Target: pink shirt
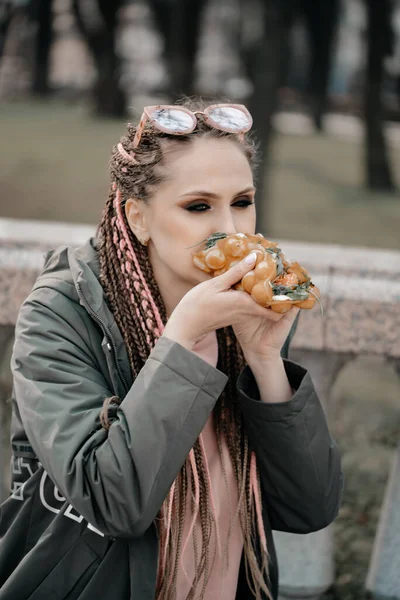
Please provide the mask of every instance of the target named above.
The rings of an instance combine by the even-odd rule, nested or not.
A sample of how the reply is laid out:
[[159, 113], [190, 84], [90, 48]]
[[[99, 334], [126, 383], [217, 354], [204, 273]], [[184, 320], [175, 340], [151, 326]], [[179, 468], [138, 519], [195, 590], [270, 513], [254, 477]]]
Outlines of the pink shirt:
[[[228, 485], [228, 495], [226, 489], [212, 416], [211, 414], [202, 432], [205, 451], [208, 461], [220, 541], [221, 552], [215, 553], [215, 560], [211, 567], [210, 578], [206, 588], [205, 600], [235, 600], [243, 546], [243, 537], [238, 518], [231, 534], [228, 552], [228, 559], [223, 570], [222, 557], [229, 529], [230, 520], [235, 514], [238, 502], [238, 489], [228, 448], [223, 437], [222, 443], [224, 462]], [[182, 546], [185, 550], [181, 558], [181, 563], [184, 568], [179, 569], [177, 581], [177, 600], [185, 600], [190, 589], [195, 574], [194, 563], [194, 552], [192, 536], [188, 539], [189, 528], [191, 520], [190, 499], [188, 499]], [[201, 346], [201, 357], [215, 367], [217, 363], [218, 351], [215, 334]], [[201, 534], [200, 519], [198, 518], [195, 527], [198, 552], [201, 553]], [[214, 528], [210, 548], [210, 558], [212, 559], [217, 542]], [[202, 588], [202, 581], [200, 581], [198, 590]]]

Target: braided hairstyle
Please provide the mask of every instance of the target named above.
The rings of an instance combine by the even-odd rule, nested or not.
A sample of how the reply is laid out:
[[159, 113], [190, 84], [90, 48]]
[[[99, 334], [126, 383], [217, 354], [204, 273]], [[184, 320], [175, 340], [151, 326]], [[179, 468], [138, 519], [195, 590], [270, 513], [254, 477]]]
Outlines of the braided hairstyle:
[[[158, 338], [162, 335], [167, 319], [166, 309], [154, 276], [146, 247], [140, 243], [129, 227], [123, 207], [128, 198], [136, 198], [146, 203], [151, 201], [152, 193], [163, 180], [162, 166], [167, 151], [172, 150], [174, 144], [190, 144], [195, 136], [226, 138], [239, 145], [252, 167], [255, 165], [255, 145], [247, 134], [242, 140], [237, 135], [210, 128], [199, 115], [197, 127], [191, 134], [176, 136], [161, 133], [148, 122], [143, 131], [139, 147], [134, 149], [135, 159], [132, 159], [132, 144], [136, 130], [135, 124], [127, 124], [127, 133], [113, 149], [110, 162], [111, 186], [98, 231], [101, 282], [109, 305], [126, 345], [133, 379], [138, 375]], [[227, 483], [221, 440], [225, 438], [238, 487], [239, 502], [229, 528], [228, 539], [223, 550], [223, 560], [227, 560], [230, 536], [235, 523], [239, 522], [243, 534], [246, 572], [248, 584], [255, 598], [260, 600], [263, 592], [272, 600], [268, 584], [268, 554], [262, 518], [260, 485], [255, 456], [250, 447], [237, 397], [236, 384], [237, 376], [245, 364], [243, 354], [231, 327], [227, 327], [217, 331], [219, 353], [218, 368], [230, 378], [212, 412], [226, 487]], [[159, 537], [159, 559], [156, 595], [157, 600], [174, 600], [180, 559], [182, 555], [183, 528], [189, 499], [190, 515], [190, 531], [194, 533], [195, 520], [200, 516], [201, 532], [201, 545], [193, 538], [196, 566], [195, 577], [186, 600], [204, 596], [213, 560], [210, 556], [210, 540], [214, 530], [221, 551], [209, 471], [202, 434], [200, 434], [162, 505], [156, 520]], [[203, 102], [184, 101], [183, 105], [192, 110], [202, 110]], [[102, 426], [109, 427], [103, 411]], [[257, 546], [261, 553], [261, 564], [257, 558]]]

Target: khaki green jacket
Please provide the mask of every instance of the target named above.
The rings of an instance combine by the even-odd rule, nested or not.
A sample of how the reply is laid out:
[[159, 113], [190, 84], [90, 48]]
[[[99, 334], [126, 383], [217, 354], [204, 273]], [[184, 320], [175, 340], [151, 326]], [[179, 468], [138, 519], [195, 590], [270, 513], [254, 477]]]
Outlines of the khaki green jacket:
[[[12, 434], [13, 464], [12, 496], [0, 507], [0, 600], [44, 600], [48, 598], [78, 600], [154, 600], [158, 546], [154, 520], [169, 489], [206, 422], [227, 381], [227, 376], [172, 340], [160, 337], [137, 379], [132, 383], [127, 352], [98, 280], [99, 264], [93, 239], [79, 249], [61, 248], [48, 255], [44, 269], [19, 314], [12, 364], [14, 387]], [[264, 524], [272, 560], [270, 568], [272, 592], [277, 597], [278, 574], [271, 529], [304, 534], [325, 527], [338, 515], [342, 484], [339, 450], [331, 437], [309, 374], [301, 367], [285, 359], [285, 369], [295, 396], [287, 404], [262, 404], [252, 372], [247, 366], [236, 381], [251, 446], [256, 452], [261, 477]], [[114, 407], [112, 425], [108, 433], [100, 426], [99, 415], [103, 400], [113, 394], [123, 398], [122, 405]], [[252, 598], [247, 585], [242, 560], [237, 599]]]

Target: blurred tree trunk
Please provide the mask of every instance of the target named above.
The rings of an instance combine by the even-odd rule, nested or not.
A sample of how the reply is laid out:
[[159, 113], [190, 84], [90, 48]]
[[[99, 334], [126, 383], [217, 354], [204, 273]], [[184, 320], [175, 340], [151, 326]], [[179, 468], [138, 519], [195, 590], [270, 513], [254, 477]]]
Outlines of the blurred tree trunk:
[[384, 75], [384, 57], [390, 53], [392, 0], [366, 0], [367, 18], [367, 59], [366, 78], [364, 96], [365, 126], [366, 141], [365, 146], [366, 158], [365, 162], [366, 172], [366, 179], [368, 188], [379, 191], [394, 191], [394, 186], [383, 125], [384, 120], [382, 94], [382, 86]]
[[124, 0], [97, 0], [96, 5], [98, 9], [95, 14], [87, 14], [84, 5], [85, 0], [73, 0], [72, 6], [79, 29], [87, 43], [93, 57], [96, 69], [96, 80], [93, 92], [95, 113], [102, 116], [115, 117], [124, 117], [126, 113], [126, 96], [121, 86], [121, 61], [115, 50], [115, 40], [118, 12]]
[[310, 97], [312, 117], [317, 130], [321, 131], [323, 127], [323, 117], [326, 112], [327, 106], [329, 80], [332, 64], [334, 46], [341, 6], [340, 0], [301, 0], [301, 8], [304, 15], [309, 39], [310, 51], [311, 56], [308, 81], [308, 90]]
[[193, 95], [194, 89], [196, 59], [201, 28], [201, 21], [208, 0], [148, 0], [153, 12], [156, 24], [164, 42], [164, 57], [167, 66], [170, 82], [168, 91], [172, 96]]
[[8, 30], [12, 19], [12, 6], [11, 2], [5, 2], [0, 5], [0, 61], [2, 57]]
[[244, 59], [248, 74], [253, 86], [253, 92], [248, 102], [248, 106], [254, 121], [253, 127], [259, 147], [259, 169], [257, 185], [257, 230], [263, 233], [268, 222], [268, 206], [265, 185], [270, 158], [271, 138], [272, 131], [271, 120], [277, 105], [277, 94], [281, 76], [282, 62], [282, 51], [285, 46], [285, 40], [288, 33], [286, 12], [291, 4], [280, 0], [262, 0], [260, 17], [263, 23], [263, 34], [253, 41], [249, 47], [243, 49]]
[[33, 69], [32, 86], [32, 93], [40, 96], [44, 96], [48, 95], [50, 91], [49, 79], [50, 53], [53, 39], [52, 20], [52, 0], [33, 0], [28, 10], [36, 23], [35, 47], [34, 52], [35, 56]]

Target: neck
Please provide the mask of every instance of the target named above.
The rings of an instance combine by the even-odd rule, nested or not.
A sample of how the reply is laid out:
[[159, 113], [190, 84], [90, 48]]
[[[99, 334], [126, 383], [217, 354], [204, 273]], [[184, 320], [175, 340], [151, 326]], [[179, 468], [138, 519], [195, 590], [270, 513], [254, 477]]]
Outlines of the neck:
[[168, 319], [180, 301], [183, 297], [187, 291], [182, 292], [178, 292], [176, 288], [174, 289], [171, 283], [167, 286], [163, 286], [159, 284], [159, 289], [164, 302]]
[[180, 301], [186, 293], [190, 291], [191, 286], [180, 281], [176, 281], [172, 272], [168, 271], [165, 267], [165, 265], [160, 265], [157, 260], [152, 260], [151, 253], [150, 251], [150, 259], [152, 266], [154, 277], [164, 303], [168, 319]]

